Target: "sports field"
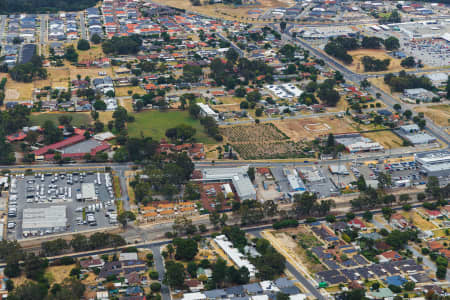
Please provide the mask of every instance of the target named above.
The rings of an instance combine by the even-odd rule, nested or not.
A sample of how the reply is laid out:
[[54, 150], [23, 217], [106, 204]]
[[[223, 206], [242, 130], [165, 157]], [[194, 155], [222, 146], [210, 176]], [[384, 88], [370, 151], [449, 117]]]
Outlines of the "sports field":
[[33, 125], [37, 125], [41, 126], [43, 125], [45, 121], [49, 120], [53, 121], [56, 125], [60, 125], [59, 124], [58, 118], [63, 115], [72, 117], [72, 122], [71, 124], [76, 127], [78, 127], [82, 125], [89, 125], [92, 121], [92, 119], [89, 113], [85, 112], [79, 112], [75, 113], [44, 113], [32, 114], [30, 118], [31, 124]]
[[154, 111], [145, 111], [143, 112], [131, 114], [135, 117], [135, 122], [129, 123], [128, 128], [129, 136], [134, 137], [140, 137], [142, 135], [146, 137], [151, 137], [159, 141], [160, 139], [165, 137], [166, 130], [181, 124], [186, 124], [196, 128], [195, 140], [207, 144], [212, 144], [216, 141], [207, 135], [199, 121], [190, 117], [188, 111], [170, 111], [166, 112]]

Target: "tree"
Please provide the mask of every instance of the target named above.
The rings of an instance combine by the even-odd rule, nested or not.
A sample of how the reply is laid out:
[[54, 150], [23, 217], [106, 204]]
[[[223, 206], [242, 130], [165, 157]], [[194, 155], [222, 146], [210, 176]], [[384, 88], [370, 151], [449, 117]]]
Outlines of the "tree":
[[404, 282], [404, 287], [406, 291], [413, 291], [415, 287], [415, 283], [413, 281], [409, 281], [405, 283]]
[[46, 286], [41, 284], [28, 281], [25, 282], [25, 283], [17, 287], [14, 292], [8, 295], [8, 300], [43, 300], [47, 295], [47, 288]]
[[336, 221], [336, 217], [333, 215], [327, 215], [326, 218], [325, 218], [328, 223], [334, 223]]
[[391, 36], [384, 40], [384, 43], [386, 50], [390, 51], [399, 49], [400, 48], [400, 44], [398, 39], [392, 36]]
[[399, 197], [399, 201], [402, 202], [407, 202], [411, 199], [409, 195], [410, 194], [401, 194]]
[[62, 140], [63, 136], [61, 130], [50, 120], [46, 120], [43, 125], [43, 129], [44, 143], [48, 145], [48, 144], [52, 144]]
[[227, 264], [226, 261], [220, 258], [219, 258], [213, 266], [212, 271], [212, 279], [215, 284], [220, 287], [224, 281], [226, 277], [227, 266], [225, 265]]
[[248, 175], [250, 180], [253, 182], [255, 179], [255, 168], [253, 167], [249, 167], [247, 172], [247, 176]]
[[64, 57], [69, 61], [75, 63], [78, 61], [78, 54], [75, 49], [73, 45], [71, 45], [65, 48], [65, 52]]
[[447, 92], [446, 98], [449, 99], [450, 99], [450, 76], [449, 74], [446, 86], [446, 94]]
[[340, 96], [338, 92], [332, 88], [326, 86], [322, 86], [319, 88], [318, 95], [318, 96], [326, 105], [331, 106], [336, 106], [340, 98]]
[[161, 284], [158, 282], [154, 282], [152, 283], [151, 283], [150, 287], [151, 291], [155, 293], [160, 291], [161, 289]]
[[164, 277], [163, 283], [168, 285], [173, 288], [182, 288], [184, 284], [185, 274], [185, 270], [183, 264], [174, 262], [175, 261], [169, 261], [165, 263], [166, 271]]
[[358, 177], [358, 179], [356, 183], [359, 190], [362, 191], [366, 191], [367, 189], [367, 185], [365, 179], [363, 175], [360, 175], [360, 177]]
[[377, 37], [372, 37], [364, 36], [361, 42], [361, 46], [362, 48], [371, 49], [378, 49], [381, 47], [382, 39], [381, 39]]
[[372, 212], [368, 211], [365, 211], [363, 214], [363, 219], [368, 222], [370, 222], [372, 220], [373, 216]]
[[83, 51], [89, 50], [90, 48], [90, 46], [89, 41], [82, 39], [80, 39], [77, 44], [77, 49]]
[[433, 176], [429, 176], [428, 179], [426, 186], [425, 192], [430, 196], [436, 199], [437, 198], [439, 197], [440, 193], [440, 189], [439, 180], [437, 177]]
[[196, 255], [198, 251], [198, 247], [197, 242], [193, 239], [185, 239], [178, 238], [174, 239], [173, 243], [176, 247], [175, 259], [179, 260], [184, 260], [189, 261], [193, 259]]
[[96, 33], [92, 35], [91, 38], [91, 42], [94, 44], [100, 44], [102, 40], [100, 36]]
[[183, 77], [185, 81], [190, 82], [198, 82], [203, 74], [202, 69], [199, 65], [187, 64], [186, 63], [183, 67]]
[[438, 267], [437, 265], [436, 276], [437, 278], [442, 280], [446, 278], [447, 268], [447, 267], [440, 265]]
[[117, 221], [125, 228], [127, 225], [128, 221], [134, 221], [136, 218], [135, 214], [133, 212], [129, 211], [124, 211], [117, 216]]
[[367, 79], [366, 77], [365, 79], [360, 82], [360, 85], [362, 89], [366, 89], [370, 87], [371, 85], [371, 84]]
[[410, 56], [405, 58], [401, 61], [401, 66], [407, 68], [412, 68], [416, 65], [414, 57]]

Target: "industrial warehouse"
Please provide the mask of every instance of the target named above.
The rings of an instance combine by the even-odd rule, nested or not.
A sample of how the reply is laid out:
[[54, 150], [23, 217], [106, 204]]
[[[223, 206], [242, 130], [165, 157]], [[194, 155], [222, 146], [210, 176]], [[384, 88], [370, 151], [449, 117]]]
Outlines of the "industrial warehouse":
[[254, 187], [247, 174], [249, 166], [242, 166], [244, 167], [228, 168], [224, 168], [204, 169], [202, 172], [202, 178], [197, 181], [210, 182], [231, 182], [236, 190], [237, 194], [240, 199], [256, 199], [256, 191]]
[[443, 178], [450, 176], [450, 151], [438, 151], [440, 152], [423, 153], [419, 154], [415, 154], [415, 161], [417, 165], [420, 169], [422, 173], [426, 174], [428, 176], [434, 176], [438, 177]]
[[67, 217], [66, 212], [67, 208], [64, 204], [59, 206], [55, 206], [36, 208], [25, 208], [23, 211], [22, 229], [25, 234], [36, 233], [47, 234], [51, 233], [62, 232], [66, 230], [67, 224]]

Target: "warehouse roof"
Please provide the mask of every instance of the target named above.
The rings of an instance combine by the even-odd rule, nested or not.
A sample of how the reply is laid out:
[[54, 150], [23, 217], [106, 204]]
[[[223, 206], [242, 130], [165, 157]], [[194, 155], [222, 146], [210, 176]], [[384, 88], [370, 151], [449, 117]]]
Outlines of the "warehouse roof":
[[22, 228], [24, 231], [29, 230], [37, 230], [44, 229], [59, 228], [66, 227], [67, 223], [66, 206], [49, 206], [51, 207], [28, 208], [23, 209], [23, 215]]

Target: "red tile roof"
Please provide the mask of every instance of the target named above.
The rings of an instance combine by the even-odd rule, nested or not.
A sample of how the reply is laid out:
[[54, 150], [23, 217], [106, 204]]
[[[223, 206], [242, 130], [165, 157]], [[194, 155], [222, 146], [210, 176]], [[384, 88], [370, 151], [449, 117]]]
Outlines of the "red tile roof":
[[84, 135], [81, 135], [77, 134], [61, 141], [50, 145], [45, 146], [33, 152], [36, 155], [42, 155], [47, 153], [51, 149], [55, 150], [70, 146], [71, 145], [78, 143], [85, 140], [85, 139]]

